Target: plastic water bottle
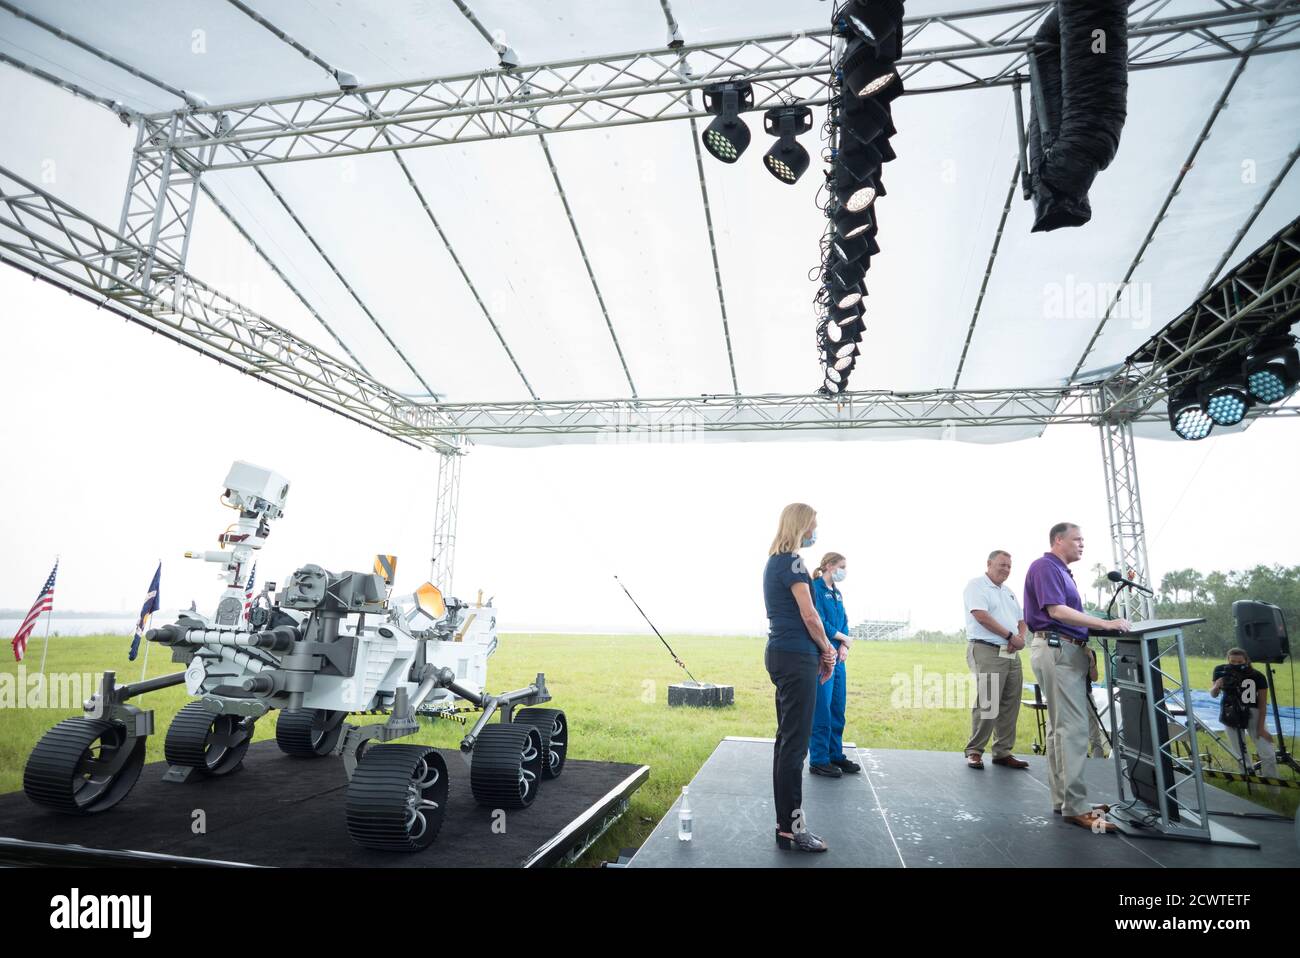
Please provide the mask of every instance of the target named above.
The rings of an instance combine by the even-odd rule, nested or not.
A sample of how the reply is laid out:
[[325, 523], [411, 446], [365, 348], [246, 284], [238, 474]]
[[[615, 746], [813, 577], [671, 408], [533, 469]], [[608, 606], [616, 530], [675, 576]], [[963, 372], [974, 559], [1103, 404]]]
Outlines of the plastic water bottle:
[[689, 786], [683, 786], [678, 818], [679, 822], [678, 835], [680, 842], [691, 842], [693, 834], [693, 818], [689, 803]]

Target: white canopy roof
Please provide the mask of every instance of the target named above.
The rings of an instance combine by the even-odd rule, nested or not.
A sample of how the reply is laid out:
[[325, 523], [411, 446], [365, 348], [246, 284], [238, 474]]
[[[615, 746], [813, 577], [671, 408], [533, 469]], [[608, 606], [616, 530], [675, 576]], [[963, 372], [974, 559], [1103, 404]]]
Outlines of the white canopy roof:
[[[759, 160], [769, 141], [752, 113], [753, 145], [734, 167], [704, 157], [702, 191], [690, 124], [683, 120], [404, 150], [400, 155], [447, 239], [440, 238], [392, 152], [206, 173], [203, 180], [372, 375], [402, 393], [424, 390], [385, 333], [438, 395], [454, 403], [537, 398], [570, 400], [714, 394], [808, 393], [820, 385], [811, 279], [824, 222], [814, 202], [821, 176], [817, 162], [793, 189], [770, 177]], [[1300, 171], [1293, 166], [1270, 197], [1267, 192], [1300, 143], [1300, 53], [1257, 55], [1247, 61], [1110, 317], [1089, 353], [1087, 348], [1238, 64], [1227, 59], [1131, 73], [1128, 117], [1117, 159], [1092, 189], [1093, 221], [1083, 228], [1030, 234], [1031, 209], [1016, 186], [974, 329], [972, 323], [1018, 154], [1013, 93], [1006, 87], [907, 96], [894, 103], [897, 160], [887, 168], [888, 195], [878, 203], [881, 251], [869, 273], [868, 328], [852, 389], [1040, 387], [1098, 378], [1179, 313], [1221, 273], [1292, 219], [1300, 205]], [[328, 89], [325, 70], [227, 0], [18, 1], [15, 5], [158, 81], [214, 104]], [[255, 11], [324, 62], [373, 84], [494, 69], [498, 54], [451, 0], [252, 0]], [[10, 66], [0, 66], [1, 164], [115, 226], [135, 137], [111, 114]], [[668, 30], [657, 0], [472, 0], [472, 14], [526, 64], [663, 47]], [[333, 339], [205, 196], [197, 209], [187, 268], [298, 335], [338, 353]], [[11, 13], [0, 9], [0, 53], [145, 114], [181, 108], [178, 95]], [[825, 28], [830, 6], [818, 0], [676, 0], [670, 8], [687, 43]], [[707, 192], [728, 325], [724, 328], [705, 218]], [[908, 16], [987, 5], [910, 1]], [[961, 438], [1014, 439], [1040, 431], [1030, 424]], [[1222, 6], [1210, 0], [1162, 4], [1162, 16]], [[816, 157], [822, 109], [805, 144]], [[1264, 203], [1239, 243], [1236, 231]]]

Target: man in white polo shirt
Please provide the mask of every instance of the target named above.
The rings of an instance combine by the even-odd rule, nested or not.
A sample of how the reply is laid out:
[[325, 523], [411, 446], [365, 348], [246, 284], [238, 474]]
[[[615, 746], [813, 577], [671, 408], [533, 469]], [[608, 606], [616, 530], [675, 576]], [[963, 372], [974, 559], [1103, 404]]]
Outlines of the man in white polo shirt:
[[1018, 650], [1025, 647], [1027, 628], [1018, 599], [1005, 584], [1011, 570], [1011, 557], [1005, 550], [995, 550], [988, 556], [985, 574], [971, 580], [964, 590], [964, 608], [966, 613], [967, 661], [975, 679], [976, 703], [972, 710], [972, 735], [964, 750], [969, 768], [984, 768], [982, 754], [993, 736], [993, 764], [1018, 769], [1028, 768], [1028, 764], [1013, 755], [1023, 682]]

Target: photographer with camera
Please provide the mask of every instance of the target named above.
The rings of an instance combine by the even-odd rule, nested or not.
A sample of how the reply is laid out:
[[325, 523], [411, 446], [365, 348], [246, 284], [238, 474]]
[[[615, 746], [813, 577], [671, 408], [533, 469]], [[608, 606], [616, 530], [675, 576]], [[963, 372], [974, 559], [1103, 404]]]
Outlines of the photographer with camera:
[[1249, 657], [1243, 649], [1235, 647], [1228, 650], [1226, 663], [1215, 666], [1210, 694], [1216, 698], [1223, 695], [1220, 711], [1220, 720], [1227, 730], [1227, 741], [1229, 749], [1249, 773], [1250, 762], [1245, 750], [1245, 738], [1249, 737], [1260, 759], [1260, 774], [1265, 777], [1277, 777], [1276, 757], [1272, 737], [1265, 725], [1268, 685], [1266, 677], [1250, 665]]

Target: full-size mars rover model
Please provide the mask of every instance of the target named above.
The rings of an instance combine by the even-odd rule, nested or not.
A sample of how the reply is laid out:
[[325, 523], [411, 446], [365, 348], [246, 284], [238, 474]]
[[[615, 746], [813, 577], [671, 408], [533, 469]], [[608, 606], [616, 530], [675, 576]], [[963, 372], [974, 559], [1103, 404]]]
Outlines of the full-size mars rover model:
[[[316, 565], [301, 566], [279, 594], [269, 582], [254, 599], [247, 593], [251, 557], [265, 543], [271, 520], [281, 515], [290, 485], [279, 474], [239, 461], [227, 475], [222, 503], [239, 512], [239, 519], [220, 536], [221, 551], [186, 554], [222, 565], [226, 587], [213, 617], [185, 611], [175, 623], [148, 631], [146, 639], [167, 647], [184, 671], [121, 686], [105, 671], [98, 691], [85, 704], [85, 716], [60, 721], [36, 745], [25, 768], [24, 791], [35, 803], [67, 814], [88, 815], [111, 809], [129, 793], [142, 771], [147, 736], [154, 732], [154, 713], [128, 701], [143, 693], [181, 684], [197, 699], [179, 710], [165, 736], [166, 780], [226, 775], [240, 767], [258, 719], [277, 708], [276, 740], [283, 753], [298, 759], [340, 755], [349, 780], [346, 807], [348, 833], [360, 846], [410, 852], [430, 846], [442, 825], [448, 796], [448, 768], [437, 750], [425, 745], [383, 744], [416, 732], [420, 714], [452, 713], [461, 699], [482, 711], [459, 746], [468, 759], [472, 795], [479, 804], [516, 810], [531, 805], [543, 780], [558, 777], [564, 768], [569, 732], [563, 711], [536, 707], [550, 700], [543, 673], [525, 688], [493, 696], [485, 690], [487, 660], [496, 647], [496, 609], [489, 603], [470, 606], [425, 583], [410, 598], [390, 599], [396, 559], [376, 556], [373, 572], [332, 573]], [[387, 721], [361, 725], [346, 721], [350, 713], [387, 713]]]

